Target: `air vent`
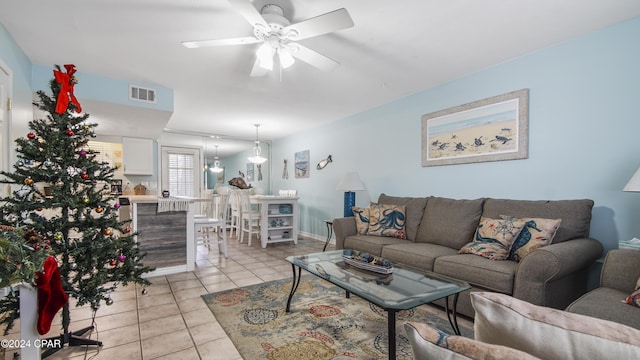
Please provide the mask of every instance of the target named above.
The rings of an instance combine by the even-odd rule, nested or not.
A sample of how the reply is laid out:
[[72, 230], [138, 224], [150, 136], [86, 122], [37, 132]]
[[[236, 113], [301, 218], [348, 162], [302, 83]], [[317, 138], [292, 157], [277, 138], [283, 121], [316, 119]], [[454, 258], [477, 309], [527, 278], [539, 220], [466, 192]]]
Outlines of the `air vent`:
[[139, 87], [131, 85], [129, 87], [130, 90], [129, 95], [130, 100], [136, 100], [149, 103], [156, 103], [156, 98], [155, 93], [157, 92], [153, 89]]

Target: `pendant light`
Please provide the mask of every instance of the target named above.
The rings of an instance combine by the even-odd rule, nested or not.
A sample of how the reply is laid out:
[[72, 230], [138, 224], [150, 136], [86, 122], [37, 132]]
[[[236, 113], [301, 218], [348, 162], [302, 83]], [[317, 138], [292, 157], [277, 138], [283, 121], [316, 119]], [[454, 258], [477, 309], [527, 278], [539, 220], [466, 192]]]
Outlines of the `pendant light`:
[[218, 145], [215, 146], [216, 150], [216, 151], [214, 159], [214, 167], [210, 169], [211, 172], [218, 173], [222, 172], [224, 169], [220, 167], [220, 163], [218, 155]]
[[256, 137], [255, 144], [253, 148], [253, 156], [252, 156], [247, 159], [252, 163], [257, 164], [261, 164], [267, 161], [267, 158], [261, 156], [261, 149], [259, 140], [258, 135], [258, 129], [260, 125], [261, 124], [253, 124], [256, 128]]

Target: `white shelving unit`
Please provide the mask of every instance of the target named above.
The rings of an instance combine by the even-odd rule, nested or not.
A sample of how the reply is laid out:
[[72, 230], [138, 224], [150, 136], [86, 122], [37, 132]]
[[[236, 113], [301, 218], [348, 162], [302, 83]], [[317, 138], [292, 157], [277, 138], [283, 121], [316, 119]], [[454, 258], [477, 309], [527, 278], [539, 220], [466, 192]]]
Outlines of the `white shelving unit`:
[[271, 243], [292, 241], [297, 245], [298, 237], [298, 214], [297, 197], [279, 196], [254, 196], [254, 202], [260, 205], [261, 217], [261, 244], [262, 248], [266, 248], [267, 244]]

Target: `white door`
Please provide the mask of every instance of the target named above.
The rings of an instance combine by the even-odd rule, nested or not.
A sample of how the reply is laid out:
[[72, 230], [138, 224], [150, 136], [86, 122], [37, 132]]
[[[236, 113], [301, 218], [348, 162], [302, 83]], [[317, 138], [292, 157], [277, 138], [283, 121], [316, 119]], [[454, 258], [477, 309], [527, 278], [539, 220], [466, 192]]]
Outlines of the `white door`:
[[0, 156], [0, 169], [7, 172], [10, 168], [9, 165], [11, 144], [9, 140], [10, 138], [9, 131], [10, 133], [10, 103], [12, 87], [12, 74], [9, 68], [0, 60]]

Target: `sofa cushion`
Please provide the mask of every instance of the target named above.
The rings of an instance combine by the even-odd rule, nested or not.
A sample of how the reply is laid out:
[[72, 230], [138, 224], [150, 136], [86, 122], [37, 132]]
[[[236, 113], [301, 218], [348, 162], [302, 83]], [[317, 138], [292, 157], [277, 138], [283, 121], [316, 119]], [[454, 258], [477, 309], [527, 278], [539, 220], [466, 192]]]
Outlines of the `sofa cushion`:
[[524, 218], [525, 223], [523, 228], [513, 243], [509, 252], [508, 260], [519, 261], [524, 258], [527, 254], [536, 249], [552, 243], [552, 241], [561, 223], [561, 219], [528, 218]]
[[410, 322], [403, 324], [412, 349], [414, 359], [420, 360], [433, 359], [457, 359], [455, 360], [478, 359], [489, 360], [508, 359], [533, 360], [537, 358], [518, 350], [498, 345], [489, 344], [460, 336], [449, 335], [424, 323]]
[[459, 252], [462, 254], [473, 254], [481, 256], [491, 260], [505, 260], [509, 256], [509, 252], [515, 239], [521, 232], [525, 224], [524, 220], [513, 218], [496, 219], [481, 217], [480, 221], [477, 227], [473, 240], [461, 248]]
[[457, 255], [442, 256], [437, 258], [434, 263], [434, 272], [468, 282], [472, 286], [478, 287], [507, 294], [513, 294], [513, 286], [515, 274], [518, 263], [509, 260], [501, 261], [493, 261], [479, 256], [468, 254], [455, 254]]
[[405, 227], [406, 215], [406, 207], [403, 205], [381, 204], [377, 204], [371, 203], [369, 210], [369, 225], [368, 234], [371, 235], [394, 237], [401, 239], [406, 239], [406, 231]]
[[458, 250], [472, 239], [482, 213], [482, 205], [485, 199], [465, 200], [461, 200], [437, 197], [431, 197], [428, 201], [417, 233], [416, 242], [423, 242], [437, 244], [450, 247]]
[[579, 238], [585, 238], [589, 236], [591, 213], [594, 202], [588, 199], [572, 200], [523, 200], [501, 199], [488, 199], [484, 202], [483, 209], [483, 216], [497, 218], [502, 215], [520, 218], [530, 217], [534, 217], [556, 219], [562, 219], [562, 222], [553, 240], [554, 243], [562, 242], [567, 240]]
[[629, 305], [620, 300], [629, 294], [622, 291], [604, 287], [599, 287], [583, 295], [568, 306], [566, 311], [621, 323], [640, 330], [640, 309]]
[[378, 204], [385, 204], [402, 205], [406, 206], [406, 234], [408, 240], [415, 241], [419, 225], [423, 217], [424, 212], [428, 199], [425, 197], [399, 197], [389, 196], [383, 193], [378, 197]]
[[385, 245], [394, 244], [401, 244], [408, 243], [411, 241], [390, 237], [363, 235], [355, 235], [345, 238], [343, 246], [344, 249], [353, 249], [369, 253], [376, 256], [382, 256], [382, 249]]
[[470, 294], [476, 312], [474, 322], [474, 332], [476, 340], [518, 349], [538, 357], [548, 359], [640, 359], [640, 331], [618, 323], [531, 304], [503, 294], [484, 292]]
[[355, 207], [355, 205], [352, 209], [354, 216], [356, 224], [357, 234], [362, 235], [366, 235], [368, 232], [370, 218], [369, 220], [369, 208]]
[[433, 271], [433, 265], [436, 258], [446, 255], [452, 255], [457, 253], [457, 251], [448, 247], [434, 244], [420, 243], [406, 242], [401, 244], [387, 245], [382, 249], [382, 257], [391, 261], [394, 263], [400, 263], [423, 270], [429, 271]]

